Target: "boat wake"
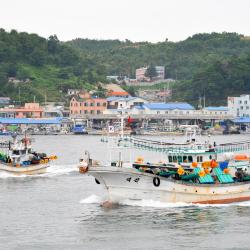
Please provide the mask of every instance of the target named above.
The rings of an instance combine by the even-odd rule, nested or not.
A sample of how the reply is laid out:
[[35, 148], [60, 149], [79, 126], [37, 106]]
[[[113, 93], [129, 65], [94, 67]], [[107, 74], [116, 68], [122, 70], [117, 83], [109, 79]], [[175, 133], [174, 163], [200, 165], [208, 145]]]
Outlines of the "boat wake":
[[53, 165], [48, 168], [46, 173], [42, 175], [45, 176], [49, 176], [62, 175], [69, 174], [74, 172], [78, 172], [78, 167], [77, 169], [76, 165]]
[[[194, 207], [200, 208], [215, 207], [229, 207], [233, 206], [250, 207], [250, 201], [236, 203], [224, 204], [197, 204], [180, 202], [178, 203], [167, 203], [158, 201], [150, 200], [126, 200], [126, 199], [119, 202], [118, 205], [125, 206], [141, 207], [156, 208], [163, 209], [167, 208], [171, 208]], [[93, 194], [81, 200], [80, 203], [85, 204], [97, 204], [102, 205], [105, 201], [106, 200], [102, 197]]]
[[85, 204], [102, 204], [104, 201], [104, 199], [99, 196], [92, 194], [94, 195], [91, 195], [87, 197], [86, 198], [81, 200], [80, 203]]
[[75, 172], [78, 172], [78, 167], [77, 169], [76, 165], [53, 165], [48, 168], [47, 169], [46, 173], [42, 174], [26, 175], [24, 174], [16, 175], [12, 173], [1, 171], [0, 174], [0, 179], [15, 178], [35, 178], [40, 177], [38, 178], [45, 177], [52, 177], [60, 175], [67, 175], [71, 174]]

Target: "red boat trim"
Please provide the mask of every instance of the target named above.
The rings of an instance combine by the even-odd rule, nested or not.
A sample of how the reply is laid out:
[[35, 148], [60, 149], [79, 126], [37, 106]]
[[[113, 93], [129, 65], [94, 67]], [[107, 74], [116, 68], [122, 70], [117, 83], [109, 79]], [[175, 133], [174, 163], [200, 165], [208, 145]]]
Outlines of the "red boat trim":
[[231, 198], [226, 199], [216, 200], [209, 200], [205, 201], [193, 202], [195, 204], [224, 204], [237, 202], [250, 201], [250, 196], [245, 197]]

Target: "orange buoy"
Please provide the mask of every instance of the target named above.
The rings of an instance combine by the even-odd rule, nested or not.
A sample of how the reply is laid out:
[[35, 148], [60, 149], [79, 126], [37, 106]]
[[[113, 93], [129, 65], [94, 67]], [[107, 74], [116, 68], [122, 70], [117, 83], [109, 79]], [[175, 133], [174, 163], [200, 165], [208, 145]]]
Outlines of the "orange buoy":
[[234, 156], [234, 160], [239, 161], [247, 161], [248, 160], [248, 156], [245, 154], [238, 154]]
[[215, 160], [211, 160], [211, 165], [210, 163], [211, 168], [215, 168], [219, 165], [218, 164]]
[[196, 162], [192, 162], [192, 167], [194, 167], [194, 168], [198, 167], [198, 163]]
[[180, 175], [184, 175], [185, 171], [182, 167], [179, 167], [177, 171], [178, 174]]
[[199, 173], [200, 178], [201, 177], [204, 177], [206, 174], [204, 170], [201, 170]]
[[210, 173], [210, 169], [208, 168], [204, 168], [204, 170], [205, 174], [209, 174]]
[[88, 166], [84, 167], [85, 166], [80, 166], [79, 169], [79, 173], [86, 173], [88, 170]]
[[230, 169], [228, 168], [226, 168], [223, 170], [224, 174], [229, 174], [230, 173]]
[[137, 157], [136, 161], [135, 162], [135, 163], [142, 164], [143, 164], [144, 160], [142, 157]]

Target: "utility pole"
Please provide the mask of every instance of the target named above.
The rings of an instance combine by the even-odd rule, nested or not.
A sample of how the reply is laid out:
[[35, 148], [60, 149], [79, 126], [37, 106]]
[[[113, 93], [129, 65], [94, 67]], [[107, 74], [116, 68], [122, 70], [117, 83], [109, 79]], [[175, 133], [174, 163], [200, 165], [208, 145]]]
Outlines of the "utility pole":
[[18, 91], [19, 105], [21, 104], [20, 97], [21, 94], [20, 87], [19, 85]]
[[205, 94], [203, 98], [204, 104], [203, 102], [204, 109], [206, 107], [206, 103]]
[[44, 99], [44, 105], [46, 106], [47, 101], [47, 97], [46, 92], [45, 90]]

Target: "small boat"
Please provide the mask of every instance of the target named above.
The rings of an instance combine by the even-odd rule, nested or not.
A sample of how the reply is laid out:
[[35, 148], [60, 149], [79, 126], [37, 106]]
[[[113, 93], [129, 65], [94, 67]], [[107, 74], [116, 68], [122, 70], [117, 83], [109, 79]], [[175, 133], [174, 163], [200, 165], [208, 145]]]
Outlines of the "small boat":
[[31, 143], [31, 139], [25, 136], [22, 140], [18, 140], [16, 135], [13, 135], [13, 142], [10, 141], [1, 143], [0, 146], [2, 149], [0, 153], [0, 170], [12, 173], [17, 175], [21, 175], [26, 174], [24, 175], [40, 174], [45, 173], [50, 164], [49, 164], [51, 160], [56, 160], [58, 156], [48, 156], [44, 153], [38, 153], [32, 150]]
[[87, 130], [86, 129], [83, 125], [77, 124], [73, 127], [72, 132], [74, 133], [72, 134], [79, 135], [88, 134]]

